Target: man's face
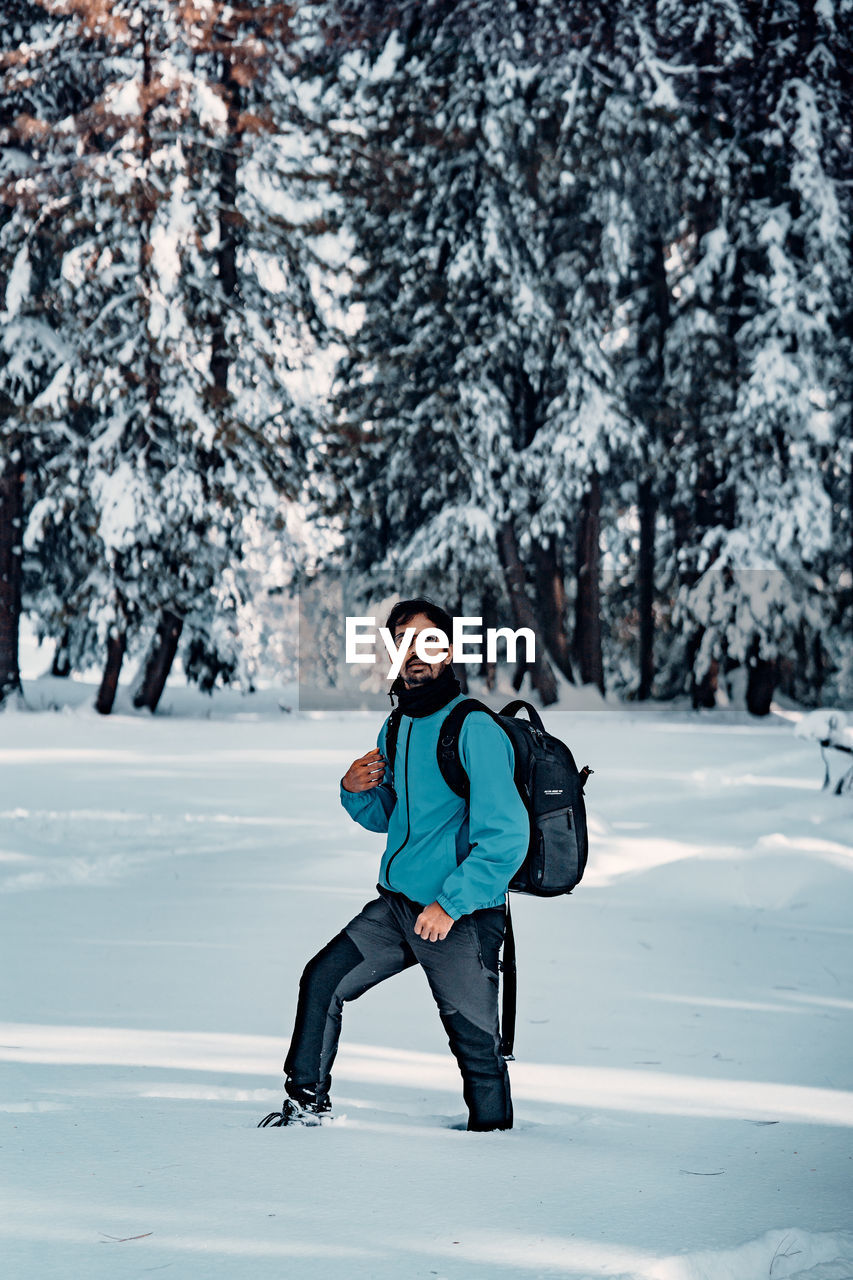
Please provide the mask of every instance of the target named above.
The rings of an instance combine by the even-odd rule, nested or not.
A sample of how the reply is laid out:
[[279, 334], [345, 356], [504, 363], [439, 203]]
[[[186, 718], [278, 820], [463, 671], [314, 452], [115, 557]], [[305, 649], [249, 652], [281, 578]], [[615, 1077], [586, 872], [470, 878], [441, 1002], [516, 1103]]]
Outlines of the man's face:
[[417, 636], [423, 631], [436, 630], [438, 626], [423, 614], [416, 614], [411, 619], [397, 624], [394, 630], [395, 644], [399, 646], [407, 630], [413, 629], [414, 633], [404, 659], [401, 671], [402, 678], [407, 689], [426, 683], [437, 677], [440, 673], [452, 661], [450, 652], [446, 659], [425, 663], [417, 657], [415, 650]]

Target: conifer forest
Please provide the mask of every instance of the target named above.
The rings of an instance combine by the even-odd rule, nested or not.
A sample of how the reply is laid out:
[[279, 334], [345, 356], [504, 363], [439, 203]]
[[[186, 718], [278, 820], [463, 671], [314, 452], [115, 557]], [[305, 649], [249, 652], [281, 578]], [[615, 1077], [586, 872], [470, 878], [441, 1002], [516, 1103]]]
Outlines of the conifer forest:
[[512, 677], [548, 705], [569, 681], [629, 700], [688, 698], [699, 708], [728, 700], [762, 716], [780, 694], [806, 708], [853, 703], [853, 0], [335, 0], [223, 3], [219, 0], [5, 0], [0, 25], [0, 703], [20, 698], [19, 634], [26, 619], [60, 678], [96, 669], [97, 710], [109, 714], [129, 657], [139, 664], [133, 703], [155, 710], [176, 657], [192, 683], [250, 690], [271, 672], [291, 673], [290, 605], [308, 585], [345, 578], [351, 600], [428, 593], [453, 613], [537, 631], [537, 660]]

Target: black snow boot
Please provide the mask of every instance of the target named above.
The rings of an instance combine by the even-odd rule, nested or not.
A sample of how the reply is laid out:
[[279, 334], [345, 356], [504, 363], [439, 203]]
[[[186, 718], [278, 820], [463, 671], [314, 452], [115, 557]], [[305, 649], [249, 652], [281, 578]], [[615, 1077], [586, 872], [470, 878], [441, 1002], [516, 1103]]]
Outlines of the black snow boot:
[[308, 1107], [304, 1107], [290, 1099], [286, 1099], [280, 1112], [274, 1111], [261, 1120], [257, 1127], [282, 1127], [288, 1125], [298, 1124], [307, 1126], [318, 1125], [322, 1123], [322, 1112]]
[[273, 1112], [260, 1121], [257, 1127], [280, 1127], [296, 1124], [308, 1126], [315, 1126], [322, 1123], [323, 1116], [331, 1111], [331, 1102], [327, 1094], [288, 1085], [287, 1089], [291, 1096], [286, 1097], [281, 1110]]

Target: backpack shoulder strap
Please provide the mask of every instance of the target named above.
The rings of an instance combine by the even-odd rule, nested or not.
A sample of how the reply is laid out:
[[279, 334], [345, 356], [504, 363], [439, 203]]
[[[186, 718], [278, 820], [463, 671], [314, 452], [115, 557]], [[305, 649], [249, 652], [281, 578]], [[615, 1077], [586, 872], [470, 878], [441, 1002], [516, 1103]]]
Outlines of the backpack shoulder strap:
[[515, 699], [501, 709], [500, 715], [513, 717], [517, 716], [518, 712], [523, 709], [527, 711], [528, 718], [531, 724], [536, 728], [544, 732], [544, 726], [540, 716], [537, 710], [533, 705], [526, 701], [521, 699]]
[[517, 974], [515, 941], [510, 908], [509, 895], [507, 895], [506, 906], [505, 931], [501, 958], [499, 964], [502, 988], [501, 1016], [500, 1021], [501, 1043], [501, 1054], [508, 1061], [514, 1061], [513, 1055], [517, 1006]]
[[[468, 802], [471, 785], [459, 754], [459, 739], [463, 723], [471, 711], [484, 711], [503, 729], [499, 715], [483, 703], [475, 699], [465, 699], [453, 708], [441, 726], [437, 747], [437, 759], [440, 770], [449, 788]], [[505, 933], [499, 965], [502, 983], [502, 992], [500, 1025], [501, 1039], [500, 1052], [505, 1059], [513, 1060], [514, 1037], [516, 1018], [517, 984], [515, 943], [508, 897], [507, 895]], [[519, 769], [516, 759], [516, 775]]]
[[398, 707], [394, 707], [388, 718], [385, 740], [385, 758], [387, 762], [389, 771], [393, 775], [395, 753], [402, 713]]
[[454, 706], [442, 724], [437, 745], [437, 760], [440, 771], [447, 785], [458, 795], [467, 801], [469, 797], [470, 786], [468, 776], [462, 763], [459, 751], [459, 739], [463, 723], [469, 714], [474, 711], [483, 711], [500, 724], [499, 718], [489, 707], [476, 699], [468, 698]]

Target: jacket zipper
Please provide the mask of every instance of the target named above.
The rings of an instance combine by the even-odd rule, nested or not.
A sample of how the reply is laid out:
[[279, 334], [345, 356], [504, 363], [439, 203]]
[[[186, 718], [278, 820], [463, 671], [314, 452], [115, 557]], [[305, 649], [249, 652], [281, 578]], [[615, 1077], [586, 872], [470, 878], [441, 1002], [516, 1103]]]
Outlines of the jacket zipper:
[[407, 828], [406, 835], [403, 842], [394, 852], [391, 856], [386, 867], [386, 882], [391, 889], [389, 872], [391, 865], [396, 856], [404, 847], [408, 841], [410, 833], [409, 797], [408, 788], [408, 766], [409, 742], [413, 721], [410, 720], [407, 732], [405, 747], [404, 774], [404, 784], [406, 795], [406, 812]]

